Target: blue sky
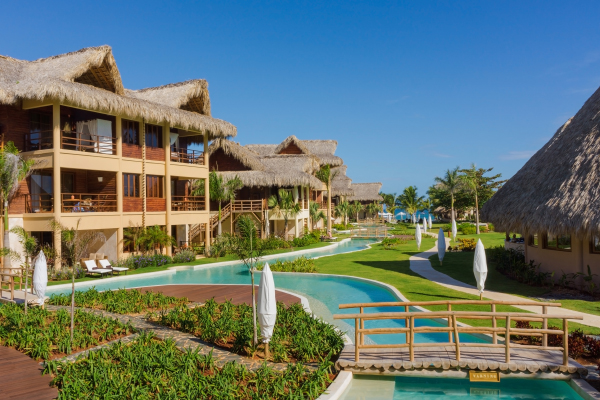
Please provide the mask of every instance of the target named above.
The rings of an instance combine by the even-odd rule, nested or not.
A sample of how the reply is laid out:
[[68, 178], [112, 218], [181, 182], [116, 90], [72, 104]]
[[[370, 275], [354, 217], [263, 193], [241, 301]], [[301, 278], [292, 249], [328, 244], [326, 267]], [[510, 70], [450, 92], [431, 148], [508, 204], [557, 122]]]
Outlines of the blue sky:
[[11, 1], [3, 4], [0, 54], [30, 60], [103, 44], [112, 46], [126, 88], [136, 89], [202, 77], [209, 81], [213, 115], [231, 122], [238, 127], [237, 142], [248, 143], [278, 143], [292, 133], [302, 139], [337, 139], [338, 153], [348, 165], [348, 175], [356, 182], [382, 181], [385, 192], [399, 192], [406, 186], [415, 184], [423, 195], [435, 176], [456, 165], [466, 167], [472, 162], [482, 167], [493, 167], [505, 177], [511, 177], [585, 101], [600, 85], [600, 3], [576, 1], [428, 2], [271, 2], [231, 1], [209, 2], [187, 1], [141, 1], [65, 2]]

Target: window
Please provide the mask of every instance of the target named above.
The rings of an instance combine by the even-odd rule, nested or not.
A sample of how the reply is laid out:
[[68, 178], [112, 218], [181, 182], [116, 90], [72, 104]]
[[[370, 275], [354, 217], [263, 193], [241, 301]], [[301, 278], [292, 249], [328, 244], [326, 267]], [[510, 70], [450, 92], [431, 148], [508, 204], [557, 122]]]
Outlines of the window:
[[145, 134], [146, 146], [150, 147], [159, 148], [163, 148], [162, 139], [162, 128], [161, 126], [146, 124], [145, 126], [146, 132]]
[[547, 249], [567, 251], [571, 251], [571, 235], [557, 235], [549, 233], [546, 235], [545, 248]]
[[66, 194], [74, 193], [74, 173], [70, 173], [64, 172], [62, 173], [61, 174], [61, 193]]
[[590, 245], [590, 253], [600, 253], [600, 236], [594, 235], [591, 240]]
[[146, 183], [147, 197], [152, 198], [163, 198], [163, 177], [159, 176], [149, 175], [146, 178]]
[[539, 237], [537, 233], [529, 236], [529, 246], [534, 247], [539, 247]]
[[36, 238], [37, 240], [38, 246], [48, 246], [52, 248], [53, 248], [53, 234], [52, 232], [44, 231], [34, 231], [29, 233], [31, 236]]
[[122, 119], [122, 137], [123, 143], [135, 145], [139, 145], [139, 123], [135, 121], [126, 120]]
[[37, 132], [52, 131], [53, 127], [52, 126], [52, 119], [51, 115], [47, 114], [35, 113], [30, 113], [30, 132], [32, 133]]
[[139, 174], [131, 174], [123, 173], [123, 193], [124, 197], [140, 197], [140, 193], [139, 188], [140, 188], [139, 181]]

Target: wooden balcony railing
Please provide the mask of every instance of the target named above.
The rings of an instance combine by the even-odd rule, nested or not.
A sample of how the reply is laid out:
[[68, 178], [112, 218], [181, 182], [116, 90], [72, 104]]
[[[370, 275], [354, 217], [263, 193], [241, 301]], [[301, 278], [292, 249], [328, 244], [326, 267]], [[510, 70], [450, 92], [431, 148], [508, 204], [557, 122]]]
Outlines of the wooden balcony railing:
[[171, 196], [171, 211], [205, 211], [206, 207], [205, 196]]
[[[92, 135], [90, 139], [83, 138], [81, 133], [76, 132], [61, 132], [61, 149], [98, 153], [116, 155], [116, 138], [108, 136]], [[85, 135], [89, 137], [90, 135]]]
[[88, 212], [117, 212], [117, 194], [100, 194], [78, 193], [62, 193], [62, 212], [67, 213], [74, 213], [79, 212], [83, 213]]
[[235, 212], [243, 212], [262, 211], [266, 209], [266, 200], [262, 199], [260, 200], [237, 200], [231, 203], [232, 210]]
[[53, 213], [53, 196], [50, 194], [32, 194], [30, 195], [24, 195], [25, 199], [25, 213]]
[[46, 131], [30, 132], [25, 135], [25, 151], [33, 151], [38, 150], [53, 149], [53, 133], [50, 129], [50, 131]]
[[171, 149], [171, 161], [176, 162], [189, 164], [204, 165], [204, 153], [201, 151], [192, 150], [184, 149]]

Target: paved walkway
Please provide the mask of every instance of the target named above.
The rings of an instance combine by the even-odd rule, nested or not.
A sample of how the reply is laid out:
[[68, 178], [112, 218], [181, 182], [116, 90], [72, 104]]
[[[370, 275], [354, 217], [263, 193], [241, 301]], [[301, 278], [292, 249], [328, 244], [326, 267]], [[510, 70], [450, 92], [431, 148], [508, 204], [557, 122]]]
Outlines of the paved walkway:
[[[457, 280], [434, 269], [431, 264], [428, 258], [437, 253], [437, 241], [434, 247], [426, 251], [410, 257], [410, 269], [414, 272], [422, 276], [431, 281], [451, 289], [477, 296], [480, 294], [476, 287]], [[557, 314], [579, 316], [583, 317], [583, 320], [577, 322], [586, 325], [600, 328], [600, 316], [580, 312], [560, 307], [548, 307], [547, 314]], [[521, 302], [529, 299], [499, 292], [484, 290], [484, 297], [492, 300]], [[513, 306], [524, 310], [537, 313], [541, 313], [541, 306]], [[437, 237], [437, 234], [428, 232], [429, 235]], [[448, 246], [450, 238], [445, 238]], [[532, 304], [537, 303], [532, 300]]]

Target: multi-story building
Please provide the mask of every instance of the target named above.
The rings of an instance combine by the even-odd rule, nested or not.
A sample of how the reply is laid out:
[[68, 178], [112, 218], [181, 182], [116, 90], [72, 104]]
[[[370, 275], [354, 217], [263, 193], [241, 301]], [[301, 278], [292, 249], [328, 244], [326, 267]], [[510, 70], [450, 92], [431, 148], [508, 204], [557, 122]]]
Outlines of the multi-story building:
[[[26, 61], [0, 56], [0, 131], [3, 143], [13, 141], [24, 157], [36, 160], [35, 170], [20, 186], [9, 206], [9, 226], [21, 226], [40, 240], [60, 249], [60, 237], [51, 233], [49, 221], [55, 219], [72, 228], [79, 222], [79, 229], [103, 231], [107, 239], [91, 250], [104, 253], [114, 261], [123, 255], [123, 230], [129, 226], [162, 226], [180, 242], [189, 240], [191, 235], [204, 239], [209, 236], [209, 201], [203, 196], [191, 196], [190, 184], [204, 184], [208, 194], [208, 142], [214, 138], [234, 137], [237, 129], [230, 123], [211, 117], [208, 86], [205, 80], [194, 80], [141, 90], [125, 90], [110, 46], [101, 46], [33, 61]], [[18, 246], [11, 234], [3, 245]]]

